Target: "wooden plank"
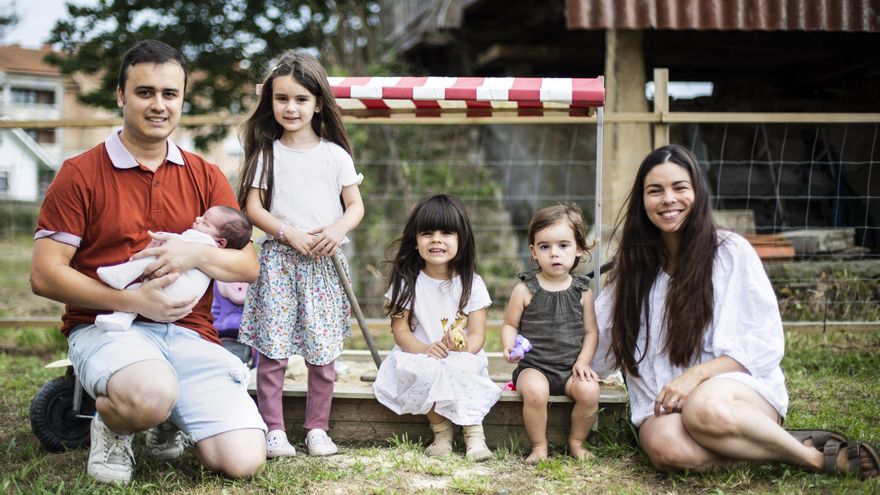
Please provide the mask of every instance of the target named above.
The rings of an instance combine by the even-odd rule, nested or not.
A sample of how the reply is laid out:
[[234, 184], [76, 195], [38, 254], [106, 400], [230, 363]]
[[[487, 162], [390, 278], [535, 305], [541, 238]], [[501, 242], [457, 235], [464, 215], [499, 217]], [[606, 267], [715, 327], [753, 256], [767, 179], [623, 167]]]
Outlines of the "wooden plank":
[[[375, 401], [371, 401], [334, 397], [333, 406], [331, 410], [329, 434], [342, 444], [385, 443], [395, 437], [405, 435], [412, 440], [429, 443], [432, 435], [424, 416], [397, 415]], [[498, 402], [484, 419], [483, 424], [488, 445], [492, 448], [517, 445], [523, 449], [528, 449], [529, 445], [522, 422], [522, 402]], [[548, 441], [553, 445], [565, 446], [568, 436], [568, 427], [573, 403], [551, 403], [548, 407]], [[296, 438], [305, 436], [303, 425], [305, 409], [305, 397], [285, 396], [283, 409], [287, 431]], [[622, 404], [604, 405], [600, 413], [600, 426], [619, 419], [626, 409]]]
[[669, 95], [668, 91], [669, 75], [668, 69], [662, 68], [657, 68], [653, 70], [654, 84], [654, 113], [661, 121], [653, 125], [653, 147], [655, 148], [669, 144], [669, 125], [662, 122], [662, 116], [668, 113], [669, 109]]
[[62, 323], [60, 316], [56, 317], [6, 317], [0, 318], [0, 328], [43, 328], [60, 329]]
[[[695, 123], [780, 123], [880, 123], [880, 113], [844, 113], [754, 112], [665, 112], [658, 114], [651, 112], [605, 112], [604, 119], [605, 124], [634, 123], [655, 123], [672, 124]], [[596, 116], [570, 116], [567, 111], [546, 110], [543, 116], [519, 116], [514, 112], [506, 112], [495, 108], [493, 117], [479, 118], [452, 115], [441, 118], [420, 117], [397, 115], [393, 117], [379, 118], [365, 111], [353, 112], [343, 116], [344, 123], [371, 124], [421, 124], [444, 125], [479, 124], [570, 124], [575, 123], [596, 124]], [[121, 125], [122, 119], [118, 117], [111, 118], [73, 119], [0, 120], [0, 128], [32, 128], [36, 129], [110, 127]], [[183, 128], [209, 125], [236, 126], [240, 124], [243, 116], [212, 115], [183, 116], [180, 121]]]
[[805, 113], [783, 112], [776, 113], [758, 112], [670, 112], [662, 116], [662, 121], [666, 123], [702, 123], [706, 124], [717, 123], [815, 123], [819, 124], [826, 123], [880, 123], [880, 113]]

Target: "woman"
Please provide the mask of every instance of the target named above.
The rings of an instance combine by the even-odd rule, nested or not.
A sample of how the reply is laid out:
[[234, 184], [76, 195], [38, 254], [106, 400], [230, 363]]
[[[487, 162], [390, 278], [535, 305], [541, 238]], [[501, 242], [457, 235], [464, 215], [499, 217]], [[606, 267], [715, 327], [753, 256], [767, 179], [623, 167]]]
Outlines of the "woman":
[[775, 295], [756, 253], [741, 236], [716, 230], [709, 206], [709, 190], [691, 151], [673, 144], [656, 149], [643, 160], [615, 234], [619, 233], [619, 245], [607, 286], [595, 303], [600, 332], [600, 343], [593, 366], [597, 371], [621, 368], [626, 376], [632, 415], [640, 445], [657, 469], [699, 471], [728, 465], [735, 461], [780, 461], [817, 471], [848, 473], [864, 478], [878, 475], [878, 454], [866, 443], [850, 442], [834, 432], [812, 431], [788, 432], [781, 427], [789, 403], [780, 364], [784, 350], [784, 335]]

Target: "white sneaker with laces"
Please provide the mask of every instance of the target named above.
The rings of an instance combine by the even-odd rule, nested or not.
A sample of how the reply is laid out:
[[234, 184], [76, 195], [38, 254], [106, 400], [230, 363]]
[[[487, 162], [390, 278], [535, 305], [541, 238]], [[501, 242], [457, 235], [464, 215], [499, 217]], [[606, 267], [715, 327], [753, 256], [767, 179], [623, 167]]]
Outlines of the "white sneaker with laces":
[[296, 452], [294, 447], [289, 442], [284, 430], [277, 429], [268, 432], [266, 436], [267, 448], [267, 458], [288, 457], [295, 456]]
[[309, 455], [316, 456], [326, 456], [335, 454], [339, 451], [336, 445], [324, 430], [320, 429], [311, 429], [307, 435], [305, 441]]
[[131, 447], [133, 434], [126, 435], [115, 433], [107, 427], [96, 413], [91, 425], [90, 433], [91, 439], [91, 444], [87, 467], [88, 474], [99, 482], [108, 483], [129, 483], [131, 479], [134, 461], [134, 457]]
[[186, 436], [172, 423], [166, 421], [146, 431], [146, 441], [147, 453], [152, 457], [159, 460], [172, 460], [178, 458], [185, 450], [189, 446]]

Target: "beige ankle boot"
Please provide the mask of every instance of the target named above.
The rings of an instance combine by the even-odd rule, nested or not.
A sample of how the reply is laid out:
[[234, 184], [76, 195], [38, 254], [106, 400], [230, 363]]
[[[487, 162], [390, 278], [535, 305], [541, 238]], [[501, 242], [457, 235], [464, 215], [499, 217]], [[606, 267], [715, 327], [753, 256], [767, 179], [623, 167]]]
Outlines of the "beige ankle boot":
[[466, 457], [471, 460], [477, 462], [483, 461], [491, 458], [493, 454], [486, 445], [484, 433], [482, 425], [473, 425], [471, 426], [463, 426], [463, 433], [466, 446]]
[[447, 420], [438, 424], [429, 424], [434, 434], [434, 439], [431, 445], [426, 449], [425, 454], [431, 457], [445, 456], [452, 453], [453, 431], [453, 425], [451, 421]]

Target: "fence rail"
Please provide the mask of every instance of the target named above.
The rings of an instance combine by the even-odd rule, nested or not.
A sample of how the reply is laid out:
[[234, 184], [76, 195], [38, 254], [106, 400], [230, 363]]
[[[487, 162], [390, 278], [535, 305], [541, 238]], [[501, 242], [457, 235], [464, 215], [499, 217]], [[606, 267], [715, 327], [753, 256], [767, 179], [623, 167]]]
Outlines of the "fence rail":
[[[762, 112], [606, 112], [603, 119], [605, 124], [625, 124], [630, 123], [661, 124], [766, 123], [843, 124], [880, 123], [880, 113], [812, 113], [788, 112], [782, 113]], [[463, 116], [444, 120], [432, 120], [428, 117], [388, 118], [388, 121], [360, 119], [358, 114], [345, 112], [342, 119], [347, 123], [386, 125], [390, 123], [401, 124], [422, 124], [427, 123], [444, 125], [479, 124], [490, 122], [500, 124], [568, 124], [577, 123], [596, 124], [596, 116], [585, 116], [574, 119], [568, 115], [530, 116], [518, 116], [513, 108], [509, 119], [494, 117], [490, 119]], [[58, 128], [87, 128], [116, 127], [122, 125], [122, 117], [106, 118], [72, 119], [0, 120], [0, 129], [15, 128], [39, 129]], [[180, 125], [184, 127], [213, 126], [239, 126], [245, 118], [239, 115], [207, 114], [181, 117]], [[503, 114], [504, 109], [495, 109], [492, 113]]]

